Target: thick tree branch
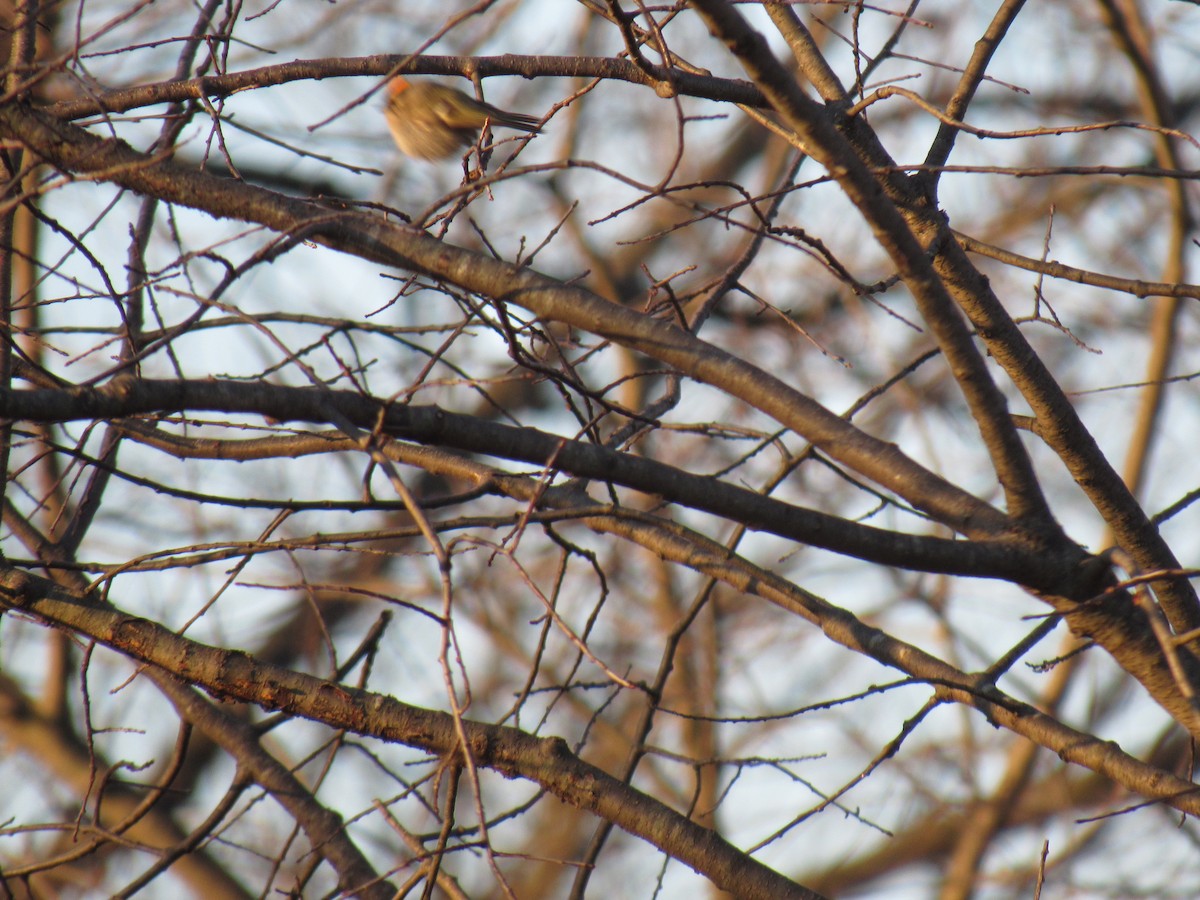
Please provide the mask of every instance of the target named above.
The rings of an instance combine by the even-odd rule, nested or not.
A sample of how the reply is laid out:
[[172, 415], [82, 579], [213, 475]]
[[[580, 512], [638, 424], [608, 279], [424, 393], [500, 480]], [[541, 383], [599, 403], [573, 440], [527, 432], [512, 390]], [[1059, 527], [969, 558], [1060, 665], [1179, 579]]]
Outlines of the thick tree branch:
[[329, 211], [317, 205], [208, 175], [138, 153], [122, 141], [99, 139], [76, 127], [56, 121], [17, 103], [0, 108], [0, 135], [22, 141], [65, 171], [86, 174], [221, 217], [257, 222], [282, 233], [298, 235], [360, 257], [429, 274], [486, 296], [523, 307], [544, 319], [561, 322], [607, 338], [665, 362], [690, 377], [728, 392], [798, 433], [833, 458], [876, 482], [956, 531], [971, 537], [990, 538], [1017, 534], [1007, 516], [912, 461], [894, 445], [872, 437], [770, 374], [672, 325], [609, 302], [585, 290], [434, 239], [421, 232], [363, 214]]
[[[260, 661], [244, 653], [213, 648], [182, 638], [156, 623], [103, 606], [31, 574], [0, 565], [0, 606], [22, 611], [51, 625], [68, 628], [226, 699], [234, 699], [442, 754], [457, 753], [455, 722], [450, 714], [414, 707], [387, 696], [340, 685]], [[659, 534], [651, 546], [668, 559], [685, 557], [702, 572], [806, 614], [836, 641], [933, 684], [944, 699], [974, 707], [995, 724], [1027, 736], [1066, 759], [1101, 773], [1141, 795], [1194, 815], [1200, 814], [1200, 787], [1134, 759], [1110, 742], [1076, 731], [939, 660], [864, 623], [848, 613], [728, 554], [728, 549], [691, 538], [647, 522]], [[462, 721], [475, 763], [507, 776], [532, 780], [568, 803], [597, 813], [709, 877], [716, 884], [745, 897], [813, 896], [730, 846], [721, 838], [576, 758], [558, 738], [537, 739], [514, 728]], [[632, 533], [642, 526], [620, 520], [604, 530]]]
[[[0, 604], [90, 637], [134, 659], [157, 666], [170, 675], [199, 686], [218, 697], [237, 700], [323, 722], [329, 726], [397, 742], [449, 757], [461, 751], [453, 715], [404, 704], [391, 697], [337, 684], [259, 661], [246, 653], [216, 649], [179, 637], [160, 625], [73, 594], [47, 580], [0, 565]], [[821, 896], [789, 880], [738, 850], [716, 834], [574, 756], [560, 738], [535, 738], [518, 729], [461, 720], [474, 762], [508, 777], [532, 780], [565, 802], [615, 822], [622, 829], [645, 840], [709, 878], [719, 887], [744, 898], [815, 900]]]
[[[1041, 358], [1033, 350], [990, 287], [955, 240], [943, 216], [930, 205], [912, 181], [903, 177], [867, 123], [859, 118], [833, 123], [826, 110], [802, 93], [791, 76], [770, 54], [762, 37], [722, 0], [694, 0], [715, 33], [728, 44], [785, 120], [846, 191], [895, 263], [941, 343], [963, 388], [1008, 491], [1013, 515], [1024, 509], [1035, 514], [1034, 529], [1053, 528], [1025, 457], [1003, 417], [1007, 408], [954, 315], [945, 308], [948, 297], [964, 312], [990, 353], [1004, 369], [1040, 421], [1039, 433], [1061, 459], [1114, 534], [1117, 541], [1145, 569], [1176, 569], [1181, 565], [1101, 450]], [[1200, 602], [1189, 582], [1179, 579], [1159, 587], [1159, 596], [1174, 630], [1180, 634], [1200, 627]], [[922, 248], [934, 250], [931, 268]], [[894, 173], [879, 179], [870, 170]], [[817, 77], [823, 69], [813, 64]]]
[[[827, 110], [800, 90], [793, 75], [775, 59], [762, 35], [752, 29], [741, 15], [724, 0], [692, 0], [714, 36], [725, 43], [807, 150], [830, 174], [866, 219], [877, 241], [891, 258], [935, 337], [970, 408], [1005, 494], [1008, 511], [1032, 532], [1052, 536], [1059, 532], [1028, 456], [1011, 421], [1006, 400], [992, 378], [953, 299], [931, 265], [929, 256], [940, 251], [939, 234], [916, 235], [892, 199], [881, 189], [879, 180], [834, 126]], [[775, 7], [777, 17], [796, 18], [791, 7]], [[797, 21], [792, 26], [796, 33], [805, 32]]]
[[963, 541], [909, 534], [864, 525], [818, 511], [799, 507], [708, 476], [695, 475], [652, 459], [611, 450], [598, 445], [449, 412], [434, 406], [391, 405], [353, 392], [232, 381], [160, 381], [123, 378], [100, 387], [63, 390], [0, 391], [0, 416], [11, 419], [44, 422], [118, 418], [173, 412], [255, 413], [278, 420], [328, 424], [331, 407], [363, 430], [381, 425], [385, 435], [555, 468], [570, 475], [619, 484], [793, 540], [884, 565], [933, 572], [1009, 579], [1046, 592], [1070, 587], [1064, 577], [1087, 557], [1079, 547], [1064, 542], [1055, 553], [1027, 548], [1012, 540]]
[[399, 73], [419, 75], [458, 75], [468, 78], [477, 75], [481, 78], [504, 76], [536, 77], [603, 78], [656, 88], [668, 83], [678, 94], [751, 106], [766, 106], [766, 101], [754, 85], [741, 80], [720, 78], [650, 65], [648, 71], [627, 60], [598, 57], [521, 56], [512, 54], [493, 57], [445, 56], [417, 56], [389, 54], [365, 57], [343, 57], [295, 61], [236, 72], [113, 89], [90, 98], [58, 102], [45, 108], [50, 115], [66, 120], [103, 113], [122, 113], [152, 105], [231, 96], [238, 93], [296, 81], [343, 77], [383, 77], [407, 59]]

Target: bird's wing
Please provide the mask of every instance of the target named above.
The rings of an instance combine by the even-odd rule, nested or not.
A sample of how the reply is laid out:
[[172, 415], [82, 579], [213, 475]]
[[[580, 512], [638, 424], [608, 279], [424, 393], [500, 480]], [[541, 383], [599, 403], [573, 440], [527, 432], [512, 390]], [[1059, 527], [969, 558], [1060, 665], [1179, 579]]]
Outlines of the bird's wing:
[[490, 112], [485, 106], [465, 96], [458, 97], [439, 95], [433, 98], [430, 109], [446, 126], [455, 129], [478, 129]]

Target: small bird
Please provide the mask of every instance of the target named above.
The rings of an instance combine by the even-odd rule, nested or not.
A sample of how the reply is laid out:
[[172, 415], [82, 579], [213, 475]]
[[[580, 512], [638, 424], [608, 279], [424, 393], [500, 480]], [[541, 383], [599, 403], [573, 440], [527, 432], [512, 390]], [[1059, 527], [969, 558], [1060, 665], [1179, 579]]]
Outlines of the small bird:
[[387, 86], [388, 99], [385, 111], [387, 123], [396, 144], [403, 153], [411, 157], [430, 160], [447, 158], [474, 144], [485, 124], [498, 125], [534, 134], [541, 133], [537, 117], [504, 111], [447, 85], [433, 82], [413, 83], [397, 75]]

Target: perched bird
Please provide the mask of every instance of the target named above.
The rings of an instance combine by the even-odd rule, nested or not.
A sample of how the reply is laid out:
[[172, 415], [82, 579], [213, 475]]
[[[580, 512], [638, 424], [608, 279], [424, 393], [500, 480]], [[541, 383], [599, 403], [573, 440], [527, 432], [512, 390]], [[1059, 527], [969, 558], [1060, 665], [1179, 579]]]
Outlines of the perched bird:
[[432, 160], [450, 157], [475, 143], [481, 130], [486, 123], [536, 134], [541, 131], [537, 118], [523, 114], [511, 113], [475, 99], [463, 92], [443, 84], [432, 82], [413, 83], [397, 75], [387, 86], [388, 99], [384, 114], [397, 147], [410, 157]]

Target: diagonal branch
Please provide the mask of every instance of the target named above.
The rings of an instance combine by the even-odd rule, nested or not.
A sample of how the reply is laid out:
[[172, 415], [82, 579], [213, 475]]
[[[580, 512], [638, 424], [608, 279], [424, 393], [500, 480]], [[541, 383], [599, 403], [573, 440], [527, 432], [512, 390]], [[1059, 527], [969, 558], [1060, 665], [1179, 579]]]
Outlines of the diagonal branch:
[[[941, 251], [937, 234], [916, 235], [892, 198], [880, 189], [880, 178], [869, 169], [846, 138], [834, 126], [825, 108], [807, 96], [797, 85], [795, 77], [776, 60], [763, 36], [752, 28], [736, 10], [723, 0], [692, 0], [714, 36], [726, 44], [810, 154], [825, 167], [867, 221], [875, 237], [896, 266], [943, 353], [974, 417], [1005, 494], [1008, 512], [1034, 532], [1050, 535], [1058, 531], [1029, 457], [1012, 422], [1005, 397], [994, 382], [963, 318], [930, 260], [930, 254]], [[775, 5], [772, 13], [795, 20], [795, 11]], [[792, 22], [794, 33], [807, 34], [797, 21]]]
[[532, 780], [567, 803], [602, 816], [711, 879], [719, 887], [744, 898], [818, 900], [821, 896], [791, 881], [738, 850], [714, 832], [695, 823], [656, 800], [624, 784], [573, 755], [560, 738], [535, 738], [516, 728], [487, 725], [463, 719], [457, 724], [453, 715], [404, 704], [388, 696], [333, 683], [262, 662], [243, 652], [219, 650], [178, 636], [154, 622], [124, 613], [63, 589], [48, 580], [0, 566], [0, 606], [23, 611], [53, 625], [84, 634], [128, 656], [165, 670], [164, 677], [179, 677], [218, 696], [291, 713], [356, 733], [379, 737], [447, 756], [462, 752], [456, 728], [462, 727], [474, 762], [508, 777]]
[[[524, 427], [516, 427], [422, 405], [387, 406], [381, 401], [355, 392], [215, 380], [175, 381], [120, 379], [100, 387], [63, 390], [0, 391], [0, 416], [12, 419], [55, 423], [83, 419], [109, 419], [181, 411], [256, 413], [281, 421], [329, 422], [331, 408], [360, 428], [375, 428], [384, 407], [383, 432], [396, 437], [554, 468], [572, 475], [621, 485], [796, 541], [884, 565], [938, 573], [1003, 578], [1040, 590], [1065, 589], [1063, 578], [1087, 557], [1081, 548], [1064, 541], [1053, 553], [1040, 549], [1034, 552], [1011, 540], [962, 541], [877, 528], [795, 505], [705, 475], [697, 475], [652, 459]], [[282, 443], [280, 452], [295, 452]]]
[[[957, 317], [944, 308], [948, 297], [965, 313], [994, 360], [1003, 368], [1032, 409], [1041, 426], [1038, 433], [1057, 454], [1125, 550], [1145, 569], [1177, 569], [1181, 564], [1102, 451], [1042, 359], [1034, 351], [982, 275], [955, 240], [944, 218], [910, 182], [897, 174], [877, 179], [871, 171], [898, 173], [895, 164], [862, 118], [832, 123], [826, 110], [801, 93], [793, 77], [774, 60], [762, 37], [722, 0], [693, 0], [711, 24], [709, 29], [726, 41], [786, 121], [800, 135], [816, 159], [828, 168], [866, 219], [900, 271], [931, 326], [939, 325], [938, 340], [952, 342], [952, 369], [969, 398], [976, 394], [976, 417], [1006, 490], [1017, 494], [1018, 504], [1010, 495], [1009, 512], [1019, 516], [1022, 510], [1034, 514], [1033, 529], [1057, 531], [1036, 489], [1023, 448], [1014, 444], [1003, 401], [977, 356]], [[1160, 598], [1174, 630], [1178, 633], [1200, 628], [1200, 602], [1189, 582], [1178, 579], [1159, 587]], [[824, 63], [814, 45], [801, 59], [819, 78]], [[936, 249], [931, 267], [921, 248]], [[802, 37], [808, 33], [797, 20], [794, 30]]]
[[999, 511], [914, 462], [894, 445], [870, 436], [769, 373], [674, 326], [537, 273], [439, 241], [421, 232], [360, 213], [332, 212], [318, 205], [209, 175], [136, 152], [121, 140], [103, 140], [16, 103], [0, 108], [0, 135], [20, 140], [64, 171], [85, 174], [217, 216], [256, 222], [283, 233], [294, 234], [366, 259], [433, 275], [477, 293], [516, 304], [545, 319], [559, 321], [609, 339], [667, 363], [696, 380], [721, 389], [790, 428], [837, 461], [866, 476], [959, 533], [978, 538], [1017, 536], [1011, 521]]

